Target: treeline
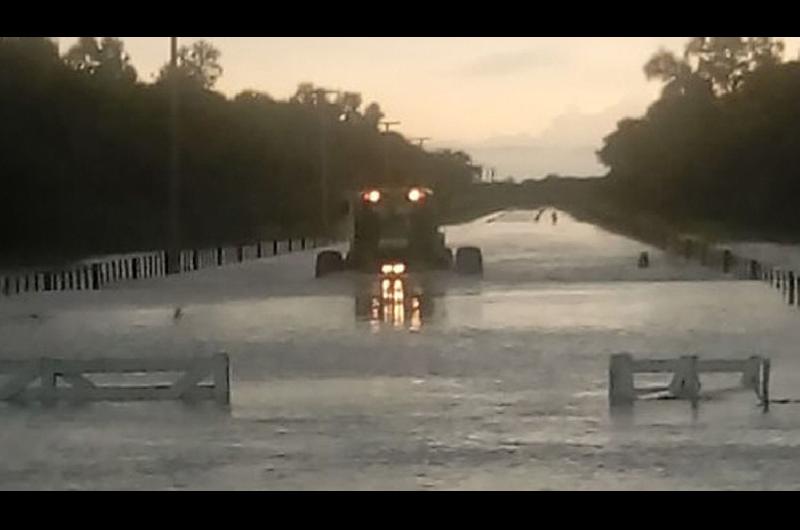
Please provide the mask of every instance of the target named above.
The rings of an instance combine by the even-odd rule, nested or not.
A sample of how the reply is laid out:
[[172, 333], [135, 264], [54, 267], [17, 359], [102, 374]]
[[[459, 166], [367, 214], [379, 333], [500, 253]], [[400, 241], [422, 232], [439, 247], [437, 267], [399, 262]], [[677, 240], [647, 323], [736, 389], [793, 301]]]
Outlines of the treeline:
[[615, 131], [607, 137], [598, 153], [600, 160], [609, 167], [608, 193], [623, 207], [654, 212], [672, 223], [724, 228], [785, 237], [800, 235], [800, 217], [796, 215], [800, 182], [800, 61], [784, 61], [784, 42], [768, 37], [694, 37], [688, 42], [682, 57], [660, 49], [645, 65], [644, 72], [648, 79], [658, 79], [664, 84], [661, 97], [651, 105], [643, 117], [622, 120]]
[[363, 108], [360, 94], [349, 92], [330, 94], [309, 83], [300, 84], [296, 94], [287, 101], [279, 101], [262, 92], [247, 90], [230, 99], [212, 89], [223, 71], [218, 50], [202, 40], [180, 50], [177, 71], [165, 65], [153, 83], [140, 82], [120, 39], [82, 38], [62, 55], [49, 38], [0, 38], [0, 182], [3, 200], [0, 216], [3, 260], [17, 262], [98, 253], [164, 248], [168, 236], [170, 145], [170, 85], [175, 78], [179, 87], [179, 157], [181, 172], [181, 232], [184, 246], [230, 243], [282, 233], [317, 233], [321, 227], [323, 166], [327, 173], [328, 209], [334, 222], [344, 193], [362, 186], [393, 183], [418, 183], [433, 186], [444, 200], [474, 180], [476, 171], [466, 153], [449, 151], [426, 152], [396, 132], [383, 133], [378, 126], [384, 115], [376, 102]]

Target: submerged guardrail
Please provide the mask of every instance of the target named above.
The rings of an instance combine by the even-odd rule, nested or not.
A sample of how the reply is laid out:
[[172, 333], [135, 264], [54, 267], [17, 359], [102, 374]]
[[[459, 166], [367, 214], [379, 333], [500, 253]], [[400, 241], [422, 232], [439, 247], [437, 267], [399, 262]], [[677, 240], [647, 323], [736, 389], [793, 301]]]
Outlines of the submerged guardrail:
[[[0, 376], [7, 376], [6, 380], [0, 384], [0, 401], [56, 401], [60, 400], [85, 401], [199, 400], [213, 400], [222, 405], [230, 404], [230, 367], [228, 355], [221, 353], [208, 358], [96, 359], [58, 359], [44, 358], [25, 360], [0, 360]], [[132, 384], [128, 381], [124, 384], [118, 381], [101, 383], [91, 378], [98, 375], [107, 377], [136, 375], [140, 380], [147, 377], [161, 376], [163, 381]], [[166, 373], [177, 373], [179, 377], [169, 382]]]
[[[43, 292], [73, 290], [100, 290], [103, 286], [120, 281], [167, 276], [167, 255], [165, 251], [152, 251], [109, 256], [84, 260], [72, 266], [64, 268], [49, 268], [35, 269], [4, 274], [0, 272], [0, 295], [7, 296], [33, 292]], [[329, 240], [321, 238], [289, 238], [265, 240], [243, 245], [185, 250], [180, 251], [179, 271], [188, 272], [274, 256], [329, 244]]]
[[[609, 366], [609, 401], [612, 406], [630, 405], [640, 396], [651, 394], [666, 393], [672, 398], [689, 400], [695, 403], [700, 397], [701, 386], [699, 375], [703, 373], [726, 373], [741, 374], [739, 389], [753, 390], [763, 406], [764, 410], [768, 410], [769, 404], [770, 359], [755, 355], [746, 359], [701, 359], [693, 355], [670, 359], [634, 359], [629, 353], [611, 355]], [[670, 384], [643, 388], [635, 388], [635, 374], [663, 374], [672, 374]]]

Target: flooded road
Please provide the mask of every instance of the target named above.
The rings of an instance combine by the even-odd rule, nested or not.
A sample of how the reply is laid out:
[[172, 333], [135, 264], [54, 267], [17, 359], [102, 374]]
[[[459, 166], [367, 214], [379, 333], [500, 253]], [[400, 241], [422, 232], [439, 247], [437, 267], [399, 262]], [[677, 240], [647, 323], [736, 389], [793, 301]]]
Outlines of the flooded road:
[[[171, 403], [64, 405], [53, 408], [0, 404], [0, 489], [794, 489], [800, 486], [800, 405], [777, 405], [764, 416], [753, 394], [744, 392], [701, 403], [696, 413], [684, 402], [638, 402], [629, 415], [610, 415], [607, 400], [608, 356], [627, 351], [638, 357], [673, 357], [693, 353], [705, 358], [740, 358], [758, 354], [773, 358], [773, 397], [800, 398], [800, 363], [795, 347], [800, 341], [800, 315], [759, 282], [744, 282], [559, 214], [555, 224], [547, 212], [537, 223], [535, 210], [497, 213], [447, 230], [449, 244], [481, 246], [486, 270], [483, 280], [440, 273], [418, 276], [402, 287], [404, 300], [420, 295], [418, 309], [359, 311], [365, 278], [349, 273], [313, 280], [313, 252], [304, 252], [166, 278], [123, 283], [99, 292], [40, 293], [3, 300], [0, 309], [0, 358], [204, 355], [228, 351], [232, 365], [231, 410]], [[637, 257], [648, 250], [651, 267], [637, 268]]]

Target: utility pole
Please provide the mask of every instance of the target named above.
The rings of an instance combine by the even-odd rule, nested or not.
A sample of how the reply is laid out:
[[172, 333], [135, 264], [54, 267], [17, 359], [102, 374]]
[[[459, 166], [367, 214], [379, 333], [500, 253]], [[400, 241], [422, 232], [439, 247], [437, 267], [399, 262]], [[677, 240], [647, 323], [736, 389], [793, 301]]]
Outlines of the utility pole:
[[431, 139], [430, 137], [417, 137], [413, 138], [408, 139], [415, 142], [417, 142], [417, 144], [420, 149], [424, 149], [424, 142], [425, 142]]
[[315, 95], [315, 103], [318, 110], [320, 122], [320, 192], [321, 209], [320, 207], [322, 229], [325, 236], [329, 236], [328, 195], [328, 148], [327, 144], [328, 128], [327, 118], [325, 112], [325, 108], [328, 94], [338, 94], [342, 91], [319, 88], [314, 91]]
[[169, 195], [169, 228], [166, 267], [167, 274], [175, 274], [180, 272], [180, 256], [181, 238], [180, 213], [181, 207], [180, 194], [181, 190], [179, 144], [179, 80], [177, 59], [178, 55], [177, 37], [170, 37], [170, 44], [171, 51], [170, 60], [170, 74], [169, 78], [170, 90], [170, 172]]
[[[430, 137], [415, 137], [408, 140], [416, 142], [420, 150], [424, 152], [424, 142], [430, 140]], [[417, 165], [417, 174], [414, 179], [417, 181], [421, 179], [423, 171], [422, 170], [424, 163], [421, 156]]]
[[389, 175], [388, 152], [388, 134], [390, 131], [390, 127], [395, 125], [399, 125], [402, 123], [398, 121], [383, 121], [379, 123], [385, 127], [384, 133], [384, 181], [388, 182]]

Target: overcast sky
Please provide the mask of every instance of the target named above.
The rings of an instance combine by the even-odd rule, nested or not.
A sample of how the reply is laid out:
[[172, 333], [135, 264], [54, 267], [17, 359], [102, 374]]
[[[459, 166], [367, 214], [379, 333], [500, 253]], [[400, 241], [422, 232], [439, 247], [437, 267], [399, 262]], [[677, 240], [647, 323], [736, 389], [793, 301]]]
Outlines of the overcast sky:
[[[183, 45], [202, 38], [221, 49], [224, 72], [216, 88], [231, 96], [246, 88], [261, 90], [281, 100], [292, 95], [299, 82], [308, 81], [325, 87], [362, 92], [365, 103], [378, 101], [389, 119], [403, 122], [398, 128], [404, 135], [433, 137], [432, 147], [451, 146], [466, 148], [478, 162], [498, 166], [499, 175], [538, 176], [544, 171], [566, 174], [599, 174], [603, 169], [594, 159], [593, 151], [622, 116], [640, 114], [659, 92], [659, 84], [645, 81], [641, 66], [660, 46], [680, 52], [687, 37], [498, 38], [412, 37], [405, 38], [357, 37], [308, 38], [301, 37], [180, 37]], [[169, 58], [169, 37], [122, 37], [142, 80], [148, 80]], [[797, 57], [799, 38], [786, 38], [789, 58]], [[76, 38], [61, 37], [60, 46], [64, 51]]]

